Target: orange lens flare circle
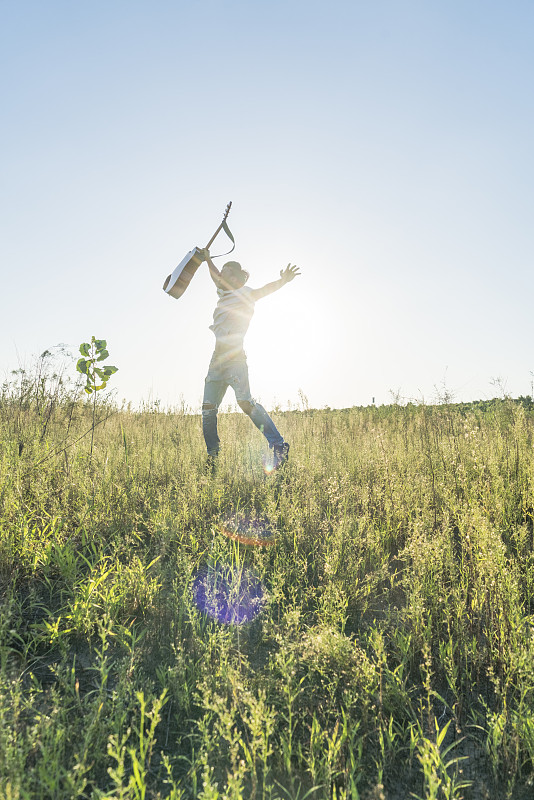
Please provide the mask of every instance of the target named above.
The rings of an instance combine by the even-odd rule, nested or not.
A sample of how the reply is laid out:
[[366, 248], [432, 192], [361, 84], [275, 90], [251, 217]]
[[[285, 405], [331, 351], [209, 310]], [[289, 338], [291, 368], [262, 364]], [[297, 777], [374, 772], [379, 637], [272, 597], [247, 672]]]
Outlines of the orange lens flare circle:
[[223, 518], [220, 522], [218, 527], [220, 532], [226, 537], [243, 545], [250, 546], [269, 547], [276, 543], [276, 532], [269, 523], [252, 515], [239, 511]]
[[238, 530], [233, 530], [223, 523], [218, 530], [229, 539], [236, 541], [241, 544], [249, 546], [258, 546], [267, 547], [275, 544], [275, 536], [270, 532], [266, 532], [264, 536], [253, 534], [250, 532], [242, 532]]

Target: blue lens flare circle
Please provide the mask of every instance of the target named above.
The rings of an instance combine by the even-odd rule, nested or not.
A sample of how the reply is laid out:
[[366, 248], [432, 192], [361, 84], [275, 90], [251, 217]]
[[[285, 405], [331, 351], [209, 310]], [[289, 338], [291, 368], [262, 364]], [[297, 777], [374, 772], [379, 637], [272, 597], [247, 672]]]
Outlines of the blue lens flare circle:
[[194, 602], [201, 612], [221, 623], [232, 625], [240, 625], [253, 620], [261, 611], [266, 600], [266, 594], [261, 582], [252, 571], [240, 566], [233, 566], [222, 564], [204, 566], [197, 574], [193, 582], [192, 593]]

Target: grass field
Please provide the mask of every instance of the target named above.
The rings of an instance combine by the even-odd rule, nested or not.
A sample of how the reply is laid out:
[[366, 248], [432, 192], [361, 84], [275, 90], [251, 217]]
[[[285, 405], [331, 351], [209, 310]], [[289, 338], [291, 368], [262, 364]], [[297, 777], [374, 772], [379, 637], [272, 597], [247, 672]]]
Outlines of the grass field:
[[[263, 439], [243, 414], [222, 414], [219, 427], [225, 447], [216, 475], [204, 474], [204, 450], [199, 415], [161, 412], [156, 406], [137, 412], [99, 402], [92, 456], [90, 450], [92, 406], [41, 365], [41, 372], [16, 374], [2, 391], [0, 434], [0, 796], [2, 800], [83, 798], [260, 799], [386, 798], [532, 798], [534, 794], [534, 411], [528, 401], [497, 400], [485, 404], [354, 408], [340, 411], [295, 410], [272, 415], [291, 446], [290, 462], [283, 472], [268, 476], [262, 470]], [[222, 534], [223, 530], [269, 534], [276, 540], [268, 546], [246, 546]]]

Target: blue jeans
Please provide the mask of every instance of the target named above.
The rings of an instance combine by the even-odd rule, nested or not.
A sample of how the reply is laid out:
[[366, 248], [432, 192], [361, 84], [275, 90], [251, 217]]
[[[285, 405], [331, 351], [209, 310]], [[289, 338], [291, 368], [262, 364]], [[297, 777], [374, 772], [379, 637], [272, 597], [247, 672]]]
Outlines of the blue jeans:
[[243, 350], [232, 350], [216, 346], [210, 363], [208, 372], [205, 382], [202, 410], [202, 418], [203, 432], [208, 454], [213, 455], [218, 454], [220, 442], [217, 431], [217, 417], [218, 409], [229, 386], [234, 390], [237, 403], [267, 439], [270, 447], [283, 443], [283, 439], [265, 409], [258, 403], [253, 400], [250, 392], [247, 361]]

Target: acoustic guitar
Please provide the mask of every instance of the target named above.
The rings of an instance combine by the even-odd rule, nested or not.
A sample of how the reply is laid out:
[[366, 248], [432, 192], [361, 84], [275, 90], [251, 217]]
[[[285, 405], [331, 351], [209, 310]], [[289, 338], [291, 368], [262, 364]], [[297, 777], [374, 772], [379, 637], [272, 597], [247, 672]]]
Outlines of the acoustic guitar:
[[[189, 285], [200, 264], [204, 261], [200, 249], [196, 247], [190, 251], [186, 255], [174, 270], [166, 279], [162, 287], [164, 291], [172, 297], [176, 299], [180, 298]], [[227, 206], [222, 221], [206, 246], [206, 250], [209, 248], [219, 233], [223, 228], [232, 241], [234, 241], [226, 223], [227, 218], [231, 208], [232, 202], [230, 201]]]

